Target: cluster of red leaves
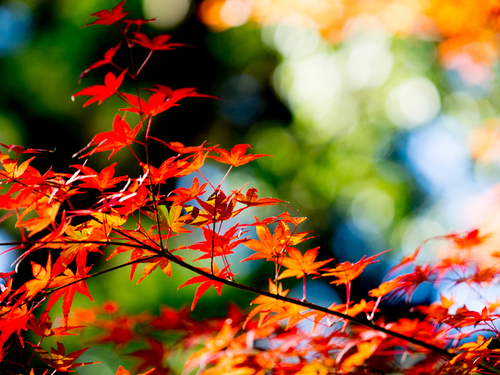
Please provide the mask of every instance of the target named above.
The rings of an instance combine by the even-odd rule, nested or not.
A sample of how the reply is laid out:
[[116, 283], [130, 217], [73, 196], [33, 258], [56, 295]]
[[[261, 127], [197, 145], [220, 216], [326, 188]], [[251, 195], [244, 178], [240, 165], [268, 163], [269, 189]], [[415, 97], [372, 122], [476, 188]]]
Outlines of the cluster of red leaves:
[[[231, 170], [263, 156], [248, 154], [249, 145], [236, 145], [230, 150], [212, 146], [187, 147], [177, 142], [166, 142], [148, 136], [152, 118], [178, 104], [178, 100], [189, 97], [208, 97], [191, 88], [173, 90], [163, 85], [155, 85], [148, 101], [119, 90], [125, 76], [138, 82], [138, 75], [154, 51], [166, 51], [182, 45], [169, 43], [169, 36], [161, 35], [151, 39], [139, 32], [140, 26], [149, 21], [127, 19], [123, 1], [110, 11], [104, 10], [93, 14], [97, 19], [88, 25], [117, 25], [129, 49], [137, 45], [151, 51], [139, 69], [121, 68], [111, 61], [121, 44], [109, 50], [102, 59], [82, 72], [81, 79], [98, 67], [109, 65], [120, 71], [117, 77], [112, 71], [106, 74], [104, 84], [90, 87], [75, 94], [92, 96], [85, 106], [117, 95], [129, 105], [123, 110], [140, 116], [133, 130], [123, 115], [115, 117], [112, 131], [97, 134], [85, 150], [93, 148], [81, 158], [103, 151], [111, 151], [110, 157], [127, 146], [144, 171], [137, 177], [115, 176], [115, 163], [98, 171], [84, 165], [73, 165], [74, 173], [40, 172], [30, 165], [33, 158], [21, 161], [21, 155], [42, 151], [2, 145], [17, 156], [0, 153], [0, 182], [3, 192], [0, 198], [0, 208], [6, 211], [0, 221], [15, 216], [22, 240], [8, 251], [21, 250], [17, 265], [34, 252], [47, 254], [44, 265], [31, 261], [32, 278], [19, 287], [12, 286], [16, 271], [1, 273], [0, 316], [0, 363], [10, 350], [9, 340], [17, 340], [22, 351], [31, 359], [35, 356], [57, 371], [66, 372], [88, 364], [75, 362], [85, 349], [66, 354], [62, 343], [48, 351], [41, 346], [45, 337], [71, 335], [83, 325], [97, 326], [104, 332], [93, 339], [94, 343], [111, 343], [119, 351], [136, 341], [146, 347], [128, 354], [137, 359], [136, 372], [171, 374], [168, 358], [189, 349], [193, 352], [186, 361], [186, 372], [196, 368], [202, 374], [308, 374], [394, 372], [416, 373], [487, 372], [500, 363], [498, 349], [489, 349], [490, 339], [478, 338], [477, 343], [463, 342], [476, 330], [499, 336], [495, 323], [500, 316], [494, 313], [497, 305], [490, 303], [480, 313], [463, 307], [451, 312], [451, 301], [415, 308], [424, 315], [422, 319], [402, 319], [387, 323], [377, 313], [380, 300], [403, 293], [409, 299], [418, 286], [425, 282], [438, 283], [450, 275], [453, 282], [476, 286], [489, 283], [500, 275], [498, 268], [475, 265], [465, 251], [487, 240], [477, 230], [462, 236], [455, 234], [443, 237], [455, 245], [457, 251], [435, 264], [422, 265], [416, 262], [419, 249], [401, 262], [400, 267], [416, 263], [412, 272], [397, 276], [368, 292], [375, 300], [354, 302], [350, 300], [351, 283], [383, 253], [363, 258], [355, 263], [346, 262], [324, 269], [333, 259], [318, 260], [318, 247], [302, 252], [296, 247], [308, 239], [309, 232], [299, 232], [298, 227], [306, 218], [292, 218], [287, 212], [250, 223], [231, 224], [242, 212], [255, 207], [282, 204], [280, 199], [259, 197], [256, 188], [234, 190], [227, 194], [222, 190], [222, 183]], [[143, 265], [139, 283], [159, 267], [170, 278], [173, 262], [197, 274], [179, 287], [198, 284], [190, 310], [211, 286], [220, 294], [224, 284], [257, 294], [252, 311], [247, 315], [232, 306], [226, 318], [205, 320], [202, 324], [191, 319], [188, 311], [162, 308], [160, 316], [118, 314], [118, 307], [111, 303], [84, 311], [71, 309], [76, 291], [92, 300], [85, 280], [114, 269], [131, 265], [131, 281], [139, 265]], [[242, 261], [265, 261], [274, 263], [274, 274], [269, 279], [269, 292], [235, 282], [228, 257], [242, 245], [256, 252]], [[347, 303], [325, 307], [309, 304], [306, 297], [306, 276], [325, 277], [334, 285], [346, 287]], [[150, 139], [158, 141], [175, 153], [156, 167], [138, 158], [131, 147], [147, 147]], [[100, 253], [108, 259], [130, 251], [130, 261], [105, 271], [90, 273], [92, 265], [87, 256], [89, 252]], [[226, 175], [218, 184], [208, 181], [200, 170], [208, 158], [229, 166]], [[302, 300], [289, 298], [279, 280], [291, 277], [304, 280]], [[72, 196], [88, 192], [97, 193], [98, 199], [90, 208], [74, 209]], [[196, 174], [190, 187], [179, 187], [169, 192], [164, 191], [167, 180]], [[188, 244], [190, 232], [202, 231], [204, 240], [173, 248], [170, 238], [182, 235]], [[57, 301], [62, 299], [62, 326], [53, 327], [49, 314]], [[176, 252], [195, 251], [199, 256], [190, 263]], [[177, 333], [175, 341], [162, 340], [161, 334]], [[37, 342], [28, 342], [23, 331], [30, 331]], [[210, 267], [197, 267], [200, 260], [210, 261]], [[147, 121], [142, 140], [135, 139]], [[255, 228], [257, 238], [243, 237]], [[120, 367], [116, 375], [129, 373]], [[199, 177], [207, 181], [200, 185]]]

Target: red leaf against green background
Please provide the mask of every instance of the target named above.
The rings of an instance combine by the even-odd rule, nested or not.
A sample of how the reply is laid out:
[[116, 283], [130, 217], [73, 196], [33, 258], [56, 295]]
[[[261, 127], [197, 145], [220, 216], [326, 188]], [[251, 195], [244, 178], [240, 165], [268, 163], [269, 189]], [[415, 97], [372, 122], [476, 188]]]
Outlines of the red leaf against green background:
[[90, 71], [98, 67], [111, 63], [112, 59], [116, 53], [121, 44], [120, 42], [116, 47], [113, 47], [108, 50], [104, 55], [103, 59], [96, 62], [90, 66], [81, 73], [79, 77], [79, 84], [81, 80], [82, 79], [88, 76]]
[[[179, 289], [188, 285], [199, 283], [201, 283], [196, 290], [193, 302], [191, 308], [193, 311], [197, 302], [202, 295], [207, 291], [210, 286], [214, 287], [219, 295], [221, 295], [221, 291], [223, 284], [217, 280], [211, 279], [206, 276], [201, 275], [193, 277], [177, 288]], [[221, 278], [231, 278], [235, 275], [229, 271], [229, 265], [223, 268], [220, 272], [215, 262], [213, 266], [214, 267], [213, 272], [214, 276], [217, 276]], [[209, 268], [198, 268], [201, 270], [210, 275], [211, 271]]]
[[162, 85], [156, 85], [157, 87], [161, 87], [161, 89], [153, 88], [149, 90], [156, 92], [151, 95], [147, 102], [141, 98], [136, 97], [138, 96], [122, 92], [119, 94], [123, 95], [132, 106], [127, 108], [120, 109], [120, 111], [124, 111], [136, 113], [148, 116], [155, 116], [174, 106], [179, 106], [178, 101], [184, 98], [193, 97], [200, 97], [217, 98], [213, 96], [204, 94], [200, 94], [193, 88], [183, 88], [174, 90]]
[[107, 26], [117, 22], [126, 16], [130, 12], [123, 12], [123, 7], [126, 0], [123, 0], [110, 11], [108, 10], [102, 10], [98, 12], [91, 14], [90, 18], [91, 17], [97, 17], [98, 19], [92, 22], [84, 26], [86, 27], [92, 25], [105, 25]]
[[72, 98], [74, 101], [74, 97], [83, 95], [88, 96], [94, 96], [90, 99], [82, 106], [85, 107], [97, 101], [99, 106], [105, 99], [110, 97], [115, 94], [122, 83], [124, 76], [127, 71], [126, 68], [117, 78], [114, 73], [110, 72], [107, 73], [104, 80], [104, 85], [97, 85], [91, 86], [80, 91], [74, 94]]

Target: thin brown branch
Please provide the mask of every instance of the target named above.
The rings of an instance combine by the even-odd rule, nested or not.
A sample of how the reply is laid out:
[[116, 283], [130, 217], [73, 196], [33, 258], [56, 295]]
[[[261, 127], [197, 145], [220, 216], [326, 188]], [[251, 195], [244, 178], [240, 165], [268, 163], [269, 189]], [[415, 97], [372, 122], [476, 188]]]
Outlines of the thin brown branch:
[[[332, 315], [355, 324], [395, 337], [410, 343], [427, 349], [446, 358], [450, 359], [454, 356], [450, 351], [400, 333], [396, 332], [375, 324], [367, 320], [352, 316], [347, 315], [309, 302], [275, 294], [243, 284], [207, 273], [200, 269], [179, 259], [168, 252], [161, 252], [150, 246], [143, 244], [129, 244], [111, 241], [106, 242], [94, 241], [53, 241], [49, 244], [68, 243], [93, 243], [107, 245], [112, 245], [127, 246], [146, 249], [158, 253], [156, 255], [131, 261], [87, 276], [44, 293], [44, 297], [56, 291], [76, 283], [134, 264], [142, 262], [159, 257], [164, 257], [170, 261], [180, 266], [193, 272], [226, 285], [254, 294], [271, 298], [317, 311]], [[20, 242], [9, 242], [1, 245], [11, 245], [20, 244]]]

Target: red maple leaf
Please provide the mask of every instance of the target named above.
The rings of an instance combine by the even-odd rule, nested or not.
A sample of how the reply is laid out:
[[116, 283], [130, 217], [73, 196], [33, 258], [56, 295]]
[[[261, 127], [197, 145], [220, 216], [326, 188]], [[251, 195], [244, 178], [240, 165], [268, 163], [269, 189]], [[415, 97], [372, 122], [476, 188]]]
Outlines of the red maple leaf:
[[154, 116], [161, 112], [160, 108], [165, 101], [165, 95], [158, 93], [151, 95], [147, 102], [141, 98], [139, 98], [135, 95], [130, 94], [122, 92], [122, 94], [133, 107], [123, 109], [119, 109], [122, 111], [126, 111], [148, 116]]
[[[172, 97], [174, 93], [174, 90], [167, 86], [165, 85], [155, 84], [152, 86], [154, 87], [146, 90], [152, 91], [156, 93], [161, 93], [165, 95], [167, 97]], [[171, 142], [174, 143], [181, 143], [179, 142]]]
[[53, 292], [48, 301], [46, 310], [44, 314], [48, 312], [59, 299], [64, 296], [62, 306], [64, 318], [65, 326], [68, 326], [68, 318], [75, 293], [76, 292], [88, 297], [93, 303], [93, 299], [88, 290], [87, 284], [84, 280], [92, 267], [85, 267], [81, 264], [78, 264], [76, 275], [68, 267], [64, 271], [64, 275], [56, 278], [51, 282], [50, 287], [64, 287]]
[[244, 244], [244, 245], [257, 252], [240, 262], [259, 259], [265, 259], [268, 261], [272, 260], [276, 261], [284, 256], [285, 250], [289, 247], [294, 246], [308, 239], [306, 236], [309, 232], [291, 233], [289, 228], [283, 221], [279, 221], [273, 235], [265, 224], [261, 222], [256, 222], [256, 230], [259, 240], [251, 239]]
[[175, 176], [179, 171], [177, 167], [177, 163], [175, 163], [176, 157], [171, 158], [167, 159], [161, 164], [159, 168], [155, 168], [154, 166], [145, 164], [146, 163], [139, 163], [143, 168], [144, 173], [148, 172], [148, 177], [146, 181], [150, 182], [154, 185], [161, 184], [165, 183], [166, 180]]
[[94, 97], [90, 99], [82, 106], [85, 107], [97, 101], [99, 106], [102, 102], [102, 101], [110, 97], [115, 94], [122, 83], [124, 76], [128, 69], [125, 69], [117, 78], [114, 73], [110, 72], [107, 73], [104, 79], [104, 85], [95, 85], [84, 89], [76, 93], [72, 96], [72, 100], [74, 100], [74, 97], [83, 95], [90, 96]]
[[217, 98], [213, 96], [199, 93], [193, 88], [184, 88], [171, 91], [167, 94], [165, 90], [149, 89], [155, 92], [148, 100], [148, 102], [136, 96], [122, 92], [119, 94], [123, 95], [132, 106], [127, 108], [120, 109], [120, 111], [126, 111], [146, 115], [154, 116], [165, 111], [170, 108], [175, 106], [179, 106], [178, 101], [184, 98], [191, 97], [200, 97]]
[[186, 209], [193, 219], [190, 223], [191, 225], [200, 227], [215, 222], [228, 220], [234, 217], [238, 212], [234, 211], [236, 200], [233, 196], [226, 197], [222, 190], [218, 190], [210, 196], [207, 201], [203, 201], [196, 197], [195, 198], [202, 208], [201, 210], [195, 206], [187, 206]]
[[[67, 245], [57, 244], [57, 246], [64, 249], [61, 253], [54, 267], [60, 273], [66, 267], [67, 267], [76, 257], [81, 264], [86, 264], [87, 254], [90, 252], [97, 252], [102, 254], [98, 242], [106, 242], [108, 239], [109, 225], [105, 226], [105, 231], [102, 228], [90, 227], [90, 224], [87, 228], [85, 224], [78, 227], [74, 227], [70, 225], [65, 225], [65, 236], [63, 241], [68, 241]], [[58, 267], [62, 270], [60, 272]]]
[[48, 315], [44, 315], [39, 321], [34, 314], [30, 314], [29, 321], [27, 327], [32, 332], [36, 335], [41, 337], [41, 338], [53, 336], [57, 336], [78, 335], [77, 333], [70, 333], [69, 331], [74, 329], [83, 328], [85, 326], [74, 326], [60, 327], [52, 328], [52, 323]]
[[102, 10], [98, 12], [91, 14], [90, 18], [91, 17], [97, 17], [98, 19], [92, 22], [84, 26], [86, 27], [92, 25], [103, 25], [107, 26], [117, 22], [126, 16], [130, 12], [123, 12], [123, 7], [126, 0], [123, 0], [110, 11], [108, 10]]
[[[0, 347], [1, 349], [12, 334], [16, 333], [22, 343], [22, 339], [21, 330], [26, 331], [30, 316], [32, 313], [27, 309], [27, 305], [23, 305], [19, 307], [12, 307], [2, 306], [0, 309], [0, 314], [2, 318], [0, 321]], [[0, 349], [0, 358], [4, 354]], [[17, 302], [19, 304], [22, 300]], [[1, 300], [4, 298], [0, 298], [0, 302]]]
[[171, 36], [166, 34], [162, 34], [155, 37], [151, 40], [148, 36], [142, 33], [138, 32], [133, 32], [135, 39], [132, 41], [152, 51], [159, 50], [172, 50], [176, 48], [174, 47], [186, 46], [185, 44], [177, 43], [167, 43]]
[[134, 371], [142, 371], [149, 368], [153, 367], [155, 369], [154, 374], [159, 375], [167, 375], [171, 374], [171, 369], [163, 365], [163, 361], [170, 351], [169, 349], [165, 347], [163, 343], [153, 338], [149, 337], [148, 336], [147, 340], [149, 348], [144, 349], [140, 349], [130, 353], [131, 356], [136, 357], [139, 362], [136, 367]]
[[84, 187], [96, 189], [102, 192], [104, 189], [108, 189], [114, 187], [118, 183], [129, 178], [126, 176], [124, 176], [113, 178], [115, 171], [114, 169], [117, 163], [114, 163], [109, 166], [105, 168], [99, 173], [90, 168], [86, 166], [78, 165], [73, 165], [71, 166], [81, 171], [84, 175], [88, 177], [83, 184], [78, 187]]
[[242, 232], [236, 233], [240, 230], [237, 225], [230, 228], [222, 235], [215, 233], [210, 229], [203, 227], [204, 236], [206, 241], [202, 241], [189, 246], [181, 247], [187, 249], [198, 250], [204, 253], [206, 253], [194, 260], [195, 261], [221, 256], [225, 257], [225, 256], [233, 253], [233, 249], [239, 245], [248, 241], [248, 238], [236, 239], [246, 232]]
[[82, 72], [79, 77], [79, 84], [81, 80], [82, 79], [88, 76], [90, 71], [94, 69], [103, 65], [111, 63], [112, 59], [116, 53], [121, 44], [121, 42], [115, 47], [113, 47], [108, 50], [104, 55], [104, 59], [97, 61]]
[[[175, 175], [175, 177], [179, 177], [186, 176], [194, 172], [199, 170], [203, 165], [205, 161], [206, 157], [206, 152], [205, 154], [201, 148], [200, 150], [193, 155], [187, 157], [176, 161], [176, 166], [179, 171]], [[192, 157], [192, 161], [188, 160]]]
[[191, 330], [198, 329], [198, 323], [190, 317], [190, 314], [188, 308], [184, 306], [178, 310], [168, 306], [161, 306], [159, 316], [151, 320], [151, 326], [160, 331], [175, 330], [181, 330], [187, 331]]
[[194, 177], [192, 185], [190, 189], [182, 187], [178, 188], [172, 191], [169, 195], [175, 194], [177, 195], [167, 197], [166, 200], [168, 201], [172, 201], [174, 205], [183, 205], [188, 202], [205, 193], [204, 187], [205, 189], [207, 182], [200, 186], [197, 177]]
[[97, 146], [91, 151], [79, 157], [82, 158], [97, 152], [112, 150], [112, 152], [108, 158], [109, 159], [121, 149], [133, 143], [137, 134], [141, 126], [141, 122], [132, 130], [129, 124], [125, 121], [125, 117], [123, 118], [116, 114], [113, 124], [113, 131], [100, 133], [96, 135], [84, 150], [95, 145]]
[[33, 153], [52, 152], [54, 152], [50, 150], [38, 149], [28, 148], [27, 150], [26, 148], [20, 145], [15, 145], [0, 143], [0, 145], [8, 149], [8, 152], [13, 151], [19, 156], [21, 154]]
[[399, 287], [398, 290], [400, 294], [405, 296], [408, 303], [412, 296], [415, 291], [422, 283], [427, 282], [433, 282], [432, 278], [435, 274], [436, 270], [428, 264], [422, 267], [421, 265], [417, 264], [415, 267], [413, 272], [408, 274], [403, 275], [406, 276], [401, 280], [405, 283]]
[[[208, 290], [210, 286], [213, 286], [216, 290], [219, 296], [221, 295], [221, 290], [223, 285], [224, 284], [216, 280], [202, 275], [193, 277], [177, 288], [179, 289], [188, 285], [199, 283], [201, 283], [196, 290], [193, 302], [191, 307], [191, 311], [194, 309], [197, 302], [202, 295]], [[229, 264], [220, 271], [215, 263], [213, 265], [213, 272], [214, 276], [218, 276], [220, 278], [231, 278], [235, 275], [228, 270], [230, 265]], [[198, 268], [209, 275], [211, 274], [211, 270], [208, 268]]]
[[97, 322], [98, 326], [105, 331], [94, 339], [96, 343], [112, 343], [114, 348], [121, 350], [131, 342], [138, 339], [139, 335], [136, 331], [138, 324], [144, 322], [145, 315], [129, 316], [120, 315], [116, 316], [113, 316], [111, 320], [104, 320], [101, 322]]
[[132, 25], [136, 25], [139, 27], [145, 24], [156, 21], [156, 18], [148, 19], [144, 20], [146, 19], [138, 18], [140, 19], [123, 19], [121, 22], [127, 25], [125, 30], [125, 34], [126, 34], [126, 30]]

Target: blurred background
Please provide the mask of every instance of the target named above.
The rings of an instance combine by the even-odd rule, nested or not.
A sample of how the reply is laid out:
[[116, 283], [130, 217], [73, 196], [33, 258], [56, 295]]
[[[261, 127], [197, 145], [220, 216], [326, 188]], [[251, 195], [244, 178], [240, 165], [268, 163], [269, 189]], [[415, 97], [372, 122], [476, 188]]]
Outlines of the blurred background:
[[[223, 99], [186, 99], [154, 120], [153, 136], [190, 145], [207, 144], [230, 148], [239, 143], [251, 143], [254, 153], [273, 155], [234, 170], [227, 182], [229, 189], [238, 189], [246, 183], [259, 189], [260, 195], [286, 200], [298, 213], [285, 206], [252, 212], [261, 218], [288, 210], [292, 215], [308, 217], [301, 230], [312, 230], [317, 237], [304, 244], [303, 251], [321, 245], [320, 257], [352, 262], [387, 249], [394, 249], [365, 271], [353, 288], [353, 299], [365, 298], [368, 291], [380, 283], [385, 272], [405, 254], [410, 254], [425, 238], [479, 228], [484, 234], [496, 231], [500, 193], [495, 186], [500, 176], [500, 136], [498, 71], [500, 6], [493, 1], [411, 0], [200, 0], [127, 0], [125, 8], [131, 18], [155, 18], [156, 22], [142, 28], [147, 35], [172, 34], [172, 42], [190, 45], [175, 51], [155, 52], [141, 75], [141, 87], [162, 84], [175, 88], [192, 87]], [[109, 66], [94, 70], [78, 85], [78, 75], [122, 40], [115, 27], [94, 26], [82, 29], [91, 13], [116, 6], [117, 0], [20, 0], [0, 2], [0, 142], [55, 151], [37, 156], [35, 167], [73, 173], [70, 158], [99, 132], [108, 131], [121, 101], [116, 98], [82, 109], [83, 98], [69, 99], [76, 91], [100, 83]], [[191, 301], [194, 288], [171, 292], [189, 276], [176, 268], [173, 282], [158, 273], [138, 286], [122, 287], [129, 277], [128, 269], [95, 281], [95, 300], [118, 299], [128, 311], [157, 310], [160, 303], [177, 307]], [[326, 305], [345, 298], [344, 288], [332, 289], [325, 281], [311, 280], [307, 299]], [[104, 155], [89, 160], [89, 165], [98, 169], [118, 161], [117, 175], [138, 176], [132, 157], [123, 150], [108, 161]], [[202, 297], [194, 313], [200, 316], [225, 312], [225, 300]], [[236, 270], [247, 282], [267, 289], [267, 277], [258, 276], [247, 262]], [[226, 289], [222, 296], [246, 307], [253, 297]], [[415, 296], [414, 303], [431, 303], [438, 292], [422, 288]], [[217, 181], [227, 172], [214, 164], [205, 167], [205, 174]], [[165, 158], [163, 145], [151, 150], [158, 166]], [[428, 244], [423, 257], [433, 257], [443, 244]], [[113, 61], [127, 67], [128, 52], [123, 49]], [[301, 297], [300, 285], [295, 291], [293, 280], [284, 280], [293, 297]], [[0, 235], [2, 242], [17, 235], [5, 225]], [[485, 256], [499, 243], [492, 234]], [[191, 185], [191, 176], [178, 184]], [[121, 88], [134, 90], [129, 81]], [[138, 292], [145, 297], [137, 305]], [[138, 62], [147, 52], [139, 51]]]

